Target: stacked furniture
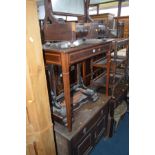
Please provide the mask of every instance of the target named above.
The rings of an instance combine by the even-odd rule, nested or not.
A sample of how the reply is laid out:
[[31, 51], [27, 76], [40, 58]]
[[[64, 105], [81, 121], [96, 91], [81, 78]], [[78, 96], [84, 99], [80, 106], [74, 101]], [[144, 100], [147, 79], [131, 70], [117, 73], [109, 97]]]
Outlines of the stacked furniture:
[[[127, 69], [128, 63], [128, 39], [114, 39], [113, 42], [113, 48], [111, 53], [108, 59], [102, 58], [101, 58], [97, 60], [92, 62], [92, 68], [106, 68], [110, 63], [110, 67], [111, 69], [109, 75], [109, 85], [108, 89], [110, 89], [110, 95], [113, 96], [114, 90], [115, 88], [120, 82], [124, 77], [125, 80], [126, 76]], [[109, 73], [105, 72], [94, 78], [92, 78], [92, 85], [95, 86], [100, 87], [104, 87], [106, 86], [106, 82], [105, 75]], [[107, 59], [108, 61], [109, 64], [107, 64]]]
[[[70, 77], [70, 69], [71, 65], [76, 64], [77, 64], [88, 59], [104, 53], [104, 54], [109, 55], [109, 51], [111, 51], [111, 48], [112, 40], [103, 41], [99, 40], [98, 39], [99, 43], [94, 43], [91, 41], [90, 43], [88, 39], [88, 42], [84, 42], [84, 44], [74, 48], [62, 49], [51, 48], [50, 46], [44, 46], [45, 63], [48, 65], [57, 65], [62, 66], [63, 85], [64, 91], [64, 96], [66, 107], [67, 126], [70, 131], [71, 131], [72, 125], [72, 100], [70, 92], [71, 92]], [[108, 97], [109, 80], [109, 77], [107, 73], [106, 80], [106, 88], [107, 92], [106, 93]], [[110, 72], [109, 57], [107, 60], [107, 71]], [[54, 117], [55, 119], [56, 115], [56, 113]]]
[[102, 21], [106, 27], [110, 28], [111, 30], [113, 28], [114, 18], [114, 14], [108, 13], [103, 13], [105, 14], [92, 15], [90, 16], [93, 20], [98, 21]]
[[58, 123], [55, 123], [54, 129], [55, 131], [56, 140], [57, 150], [58, 155], [85, 155], [89, 153], [93, 148], [99, 140], [101, 138], [106, 134], [107, 123], [108, 117], [108, 109], [110, 102], [110, 97], [108, 97], [102, 94], [100, 94], [100, 98], [94, 103], [90, 103], [86, 104], [79, 109], [81, 110], [79, 110], [74, 113], [75, 121], [73, 124], [72, 128], [72, 132], [69, 132], [66, 127], [65, 127]]
[[[74, 64], [79, 64], [89, 59], [93, 59], [94, 57], [102, 55], [106, 55], [106, 72], [110, 73], [110, 60], [112, 43], [113, 39], [108, 39], [107, 41], [98, 39], [98, 40], [90, 39], [92, 40], [85, 40], [84, 43], [76, 47], [63, 49], [59, 48], [55, 48], [48, 45], [44, 47], [44, 56], [46, 65], [54, 65], [62, 67], [63, 87], [64, 91], [63, 96], [66, 109], [66, 114], [65, 118], [53, 110], [53, 106], [51, 103], [51, 108], [52, 116], [54, 123], [54, 129], [55, 133], [56, 145], [58, 155], [87, 154], [91, 151], [101, 137], [106, 136], [107, 134], [108, 115], [111, 102], [111, 98], [108, 94], [109, 82], [109, 74], [106, 74], [106, 87], [107, 92], [103, 94], [97, 92], [97, 100], [93, 101], [91, 99], [91, 94], [88, 98], [87, 102], [81, 104], [77, 110], [74, 110], [74, 93], [72, 93], [72, 86], [70, 82], [71, 76], [71, 69]], [[75, 73], [79, 74], [80, 67]], [[93, 90], [86, 87], [85, 91], [86, 90]], [[55, 80], [52, 77], [51, 80]], [[59, 99], [59, 96], [55, 97]], [[64, 119], [66, 121], [64, 124]]]
[[111, 72], [112, 82], [112, 88], [111, 95], [112, 97], [109, 112], [107, 135], [110, 137], [114, 134], [113, 133], [115, 126], [114, 118], [115, 108], [117, 111], [117, 109], [122, 103], [124, 100], [127, 104], [127, 96], [129, 89], [129, 84], [128, 86], [129, 78], [129, 74], [128, 76], [129, 70], [128, 62], [129, 58], [129, 41], [126, 37], [126, 39], [117, 39], [115, 43], [114, 50], [114, 51], [112, 54]]
[[[129, 40], [120, 40], [107, 38], [105, 39], [98, 39], [98, 23], [79, 23], [59, 21], [54, 17], [51, 11], [52, 9], [50, 1], [46, 0], [45, 3], [45, 8], [46, 12], [43, 29], [44, 31], [44, 43], [43, 47], [45, 64], [47, 67], [47, 77], [49, 85], [49, 89], [50, 103], [55, 135], [56, 146], [58, 155], [69, 155], [76, 154], [80, 155], [87, 154], [91, 151], [100, 138], [104, 136], [109, 136], [112, 125], [114, 108], [120, 103], [116, 102], [119, 98], [115, 97], [116, 88], [125, 76], [126, 65], [122, 67], [122, 64], [127, 64], [127, 59], [123, 57], [119, 58], [117, 52], [124, 49], [117, 49], [122, 48], [122, 44], [124, 47]], [[108, 29], [112, 26], [113, 16], [108, 14], [108, 18], [104, 20]], [[61, 93], [57, 93], [57, 78], [61, 78], [62, 82]], [[87, 75], [86, 73], [88, 68], [90, 68], [90, 75], [91, 80], [90, 85], [85, 85]], [[86, 11], [85, 18], [89, 19]], [[90, 65], [85, 63], [90, 60]], [[54, 68], [59, 68], [56, 73]], [[122, 68], [125, 71], [121, 72]], [[108, 23], [108, 19], [111, 21]], [[97, 89], [101, 87], [101, 90]]]
[[[113, 42], [112, 51], [110, 57], [109, 55], [110, 60], [109, 62], [109, 59], [101, 58], [97, 60], [93, 61], [92, 61], [91, 65], [92, 67], [92, 71], [93, 73], [93, 68], [101, 68], [103, 69], [107, 67], [107, 59], [108, 61], [111, 69], [110, 68], [109, 78], [108, 80], [109, 84], [108, 91], [110, 96], [112, 96], [109, 112], [108, 130], [107, 135], [108, 136], [112, 136], [114, 125], [114, 110], [120, 105], [123, 100], [125, 100], [128, 92], [128, 61], [129, 51], [128, 47], [129, 41], [126, 37], [125, 39], [121, 38], [123, 39], [114, 39]], [[92, 73], [92, 78], [91, 85], [94, 87], [98, 88], [105, 89], [106, 85], [106, 78], [105, 78], [108, 73], [108, 72], [105, 71], [94, 78]]]

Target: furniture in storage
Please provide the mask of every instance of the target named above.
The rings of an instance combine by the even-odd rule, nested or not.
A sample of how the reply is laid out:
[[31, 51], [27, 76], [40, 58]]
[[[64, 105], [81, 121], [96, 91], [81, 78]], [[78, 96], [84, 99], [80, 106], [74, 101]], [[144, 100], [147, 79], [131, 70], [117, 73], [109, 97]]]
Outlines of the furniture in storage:
[[[49, 47], [44, 47], [44, 53], [45, 63], [48, 64], [53, 64], [62, 66], [63, 85], [64, 87], [64, 95], [66, 107], [67, 122], [67, 126], [70, 132], [72, 128], [72, 107], [71, 98], [70, 91], [71, 93], [70, 86], [70, 66], [86, 60], [95, 56], [99, 55], [103, 53], [109, 53], [111, 50], [111, 46], [112, 40], [108, 39], [110, 40], [104, 41], [99, 42], [101, 43], [87, 43], [74, 48], [64, 49], [53, 49]], [[109, 76], [107, 73], [106, 79], [107, 83], [106, 85], [107, 91], [109, 86], [109, 84], [108, 86]], [[110, 67], [106, 69], [110, 71]], [[108, 91], [107, 93], [108, 96]]]
[[102, 21], [104, 25], [108, 28], [112, 29], [113, 27], [114, 18], [114, 14], [108, 13], [104, 13], [106, 14], [91, 15], [90, 17], [95, 21]]
[[[109, 85], [108, 89], [110, 89], [110, 95], [114, 96], [113, 95], [113, 92], [115, 88], [126, 75], [127, 74], [128, 56], [128, 39], [114, 39], [113, 44], [113, 53], [111, 53], [110, 70]], [[105, 79], [107, 72], [105, 73], [103, 73], [94, 78], [92, 78], [91, 84], [96, 87], [105, 87], [106, 85], [106, 79]], [[101, 58], [91, 63], [92, 68], [105, 68], [106, 64], [106, 60], [107, 59]]]
[[115, 21], [117, 22], [117, 21], [121, 23], [123, 23], [124, 27], [123, 25], [123, 38], [129, 38], [129, 16], [122, 16], [118, 17], [114, 17]]
[[112, 80], [112, 90], [113, 90], [111, 95], [113, 96], [113, 92], [115, 88], [120, 82], [123, 78], [123, 80], [127, 80], [128, 68], [128, 63], [129, 51], [128, 46], [129, 42], [128, 38], [124, 38], [126, 39], [115, 39], [114, 50], [114, 51], [111, 55], [111, 72], [110, 76]]
[[99, 99], [94, 103], [88, 103], [84, 105], [78, 110], [74, 113], [75, 117], [75, 122], [73, 123], [72, 130], [70, 133], [67, 129], [67, 128], [62, 125], [58, 123], [55, 123], [54, 127], [56, 142], [56, 146], [58, 155], [87, 155], [93, 148], [100, 138], [102, 138], [107, 131], [106, 132], [107, 127], [108, 111], [111, 97], [108, 97], [102, 94], [99, 94]]
[[[107, 132], [107, 137], [112, 137], [113, 133], [114, 125], [115, 125], [114, 120], [114, 110], [120, 105], [123, 100], [126, 100], [126, 98], [128, 91], [128, 61], [129, 51], [128, 47], [129, 41], [126, 37], [125, 39], [115, 39], [113, 46], [113, 51], [111, 54], [111, 60], [110, 64], [111, 68], [110, 70], [109, 87], [109, 95], [113, 96], [110, 102], [110, 105], [108, 117]], [[103, 87], [104, 89], [106, 85], [105, 81], [105, 76], [102, 74], [100, 74], [100, 75], [94, 78], [92, 78], [91, 84], [96, 87], [103, 90]], [[105, 66], [106, 60], [102, 58], [97, 60], [92, 63], [92, 68], [104, 68]]]
[[114, 119], [114, 112], [115, 108], [116, 108], [121, 104], [123, 100], [127, 102], [125, 103], [129, 103], [127, 101], [127, 96], [129, 89], [128, 83], [121, 83], [117, 85], [114, 92], [114, 96], [115, 97], [111, 98], [109, 108], [108, 122], [107, 125], [107, 137], [112, 137], [114, 132], [114, 128], [115, 124]]
[[113, 30], [115, 26], [114, 14], [108, 13], [104, 13], [106, 14], [91, 15], [91, 17], [94, 21], [104, 25], [104, 30], [100, 33], [98, 34], [98, 38], [108, 38], [115, 37], [111, 34], [111, 30]]

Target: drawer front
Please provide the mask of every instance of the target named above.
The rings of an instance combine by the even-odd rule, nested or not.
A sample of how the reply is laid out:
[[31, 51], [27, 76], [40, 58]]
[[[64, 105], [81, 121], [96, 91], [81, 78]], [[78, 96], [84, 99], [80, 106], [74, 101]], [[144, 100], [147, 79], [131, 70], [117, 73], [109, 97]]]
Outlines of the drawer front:
[[48, 52], [50, 53], [46, 52], [45, 55], [45, 60], [46, 64], [54, 64], [61, 65], [61, 58], [60, 54], [59, 54], [52, 52]]
[[92, 142], [92, 134], [90, 134], [92, 133], [88, 134], [88, 136], [78, 144], [75, 150], [74, 154], [77, 155], [87, 155], [93, 147]]
[[93, 118], [94, 119], [91, 119], [79, 133], [78, 132], [76, 136], [74, 136], [74, 138], [72, 140], [72, 144], [75, 145], [77, 145], [78, 141], [79, 141], [84, 137], [91, 131], [94, 126], [96, 126], [96, 123], [106, 115], [108, 114], [108, 106], [107, 105], [101, 109]]
[[106, 118], [107, 118], [105, 114], [104, 116], [101, 117], [103, 118], [100, 118], [92, 129], [80, 140], [78, 138], [77, 143], [76, 145], [72, 144], [74, 148], [73, 154], [76, 155], [87, 155], [98, 141], [103, 135], [106, 127]]
[[106, 121], [106, 117], [105, 116], [100, 120], [99, 120], [97, 124], [95, 129], [94, 136], [95, 142], [99, 142], [98, 141], [101, 137], [101, 135], [102, 137], [106, 127], [105, 119]]
[[99, 50], [103, 53], [104, 52], [106, 52], [110, 50], [111, 45], [109, 44], [106, 45], [99, 48], [97, 49]]
[[70, 62], [71, 64], [84, 60], [94, 56], [108, 51], [109, 49], [110, 51], [110, 44], [106, 44], [108, 45], [100, 46], [98, 47], [93, 49], [89, 49], [78, 51], [74, 53], [71, 53], [69, 57], [70, 58]]

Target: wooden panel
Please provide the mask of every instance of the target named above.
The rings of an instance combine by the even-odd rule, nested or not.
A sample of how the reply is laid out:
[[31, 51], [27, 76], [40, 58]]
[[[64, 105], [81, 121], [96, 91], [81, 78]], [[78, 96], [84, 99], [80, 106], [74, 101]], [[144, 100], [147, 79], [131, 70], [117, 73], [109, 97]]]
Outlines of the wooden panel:
[[46, 64], [54, 64], [61, 65], [61, 58], [60, 54], [52, 52], [48, 52], [50, 53], [46, 52], [45, 54], [45, 58]]
[[95, 19], [99, 19], [108, 18], [106, 19], [110, 18], [110, 19], [114, 17], [114, 14], [106, 13], [105, 14], [91, 15], [91, 18], [95, 20]]
[[91, 18], [96, 21], [104, 21], [102, 22], [106, 25], [104, 26], [107, 26], [112, 29], [113, 28], [114, 14], [106, 13], [105, 14], [91, 15]]
[[96, 143], [103, 134], [105, 129], [105, 116], [99, 121], [98, 122], [96, 126], [95, 137], [95, 138]]
[[27, 7], [26, 8], [27, 15], [26, 20], [27, 25], [26, 34], [26, 63], [27, 61], [26, 68], [26, 84], [27, 88], [26, 95], [26, 129], [26, 136], [27, 154], [30, 155], [45, 155], [49, 154], [51, 155], [55, 155], [55, 145], [53, 135], [51, 116], [48, 97], [46, 81], [44, 64], [43, 60], [43, 56], [41, 44], [40, 34], [37, 13], [36, 1], [34, 0], [27, 0], [26, 3]]
[[88, 154], [88, 153], [92, 148], [92, 141], [91, 134], [89, 134], [77, 147], [77, 155], [84, 155]]
[[[66, 139], [62, 136], [60, 134], [56, 133], [55, 135], [56, 139], [56, 144], [58, 149], [57, 150], [57, 154], [60, 155], [71, 155], [71, 152], [69, 150], [69, 144], [67, 140], [68, 139]], [[62, 148], [59, 148], [60, 147]]]
[[50, 41], [54, 40], [55, 42], [55, 40], [60, 41], [64, 40], [64, 41], [68, 40], [68, 41], [72, 40], [76, 40], [75, 25], [75, 23], [73, 22], [69, 22], [71, 23], [58, 23], [60, 24], [55, 23], [49, 24], [45, 23], [44, 30], [44, 35], [45, 41]]
[[124, 38], [128, 38], [129, 36], [129, 16], [122, 16], [118, 17], [115, 17], [115, 20], [119, 19], [118, 20], [119, 22], [123, 22], [124, 24], [124, 28], [123, 29], [124, 33], [123, 36]]
[[76, 135], [74, 137], [72, 140], [73, 145], [77, 145], [78, 141], [76, 140], [80, 140], [79, 141], [85, 136], [92, 130], [92, 127], [93, 129], [96, 124], [98, 126], [97, 122], [101, 122], [99, 121], [104, 118], [105, 121], [105, 117], [104, 114], [105, 116], [108, 112], [108, 108], [107, 110], [108, 107], [106, 106], [102, 109], [92, 118], [90, 122], [88, 122], [86, 126]]

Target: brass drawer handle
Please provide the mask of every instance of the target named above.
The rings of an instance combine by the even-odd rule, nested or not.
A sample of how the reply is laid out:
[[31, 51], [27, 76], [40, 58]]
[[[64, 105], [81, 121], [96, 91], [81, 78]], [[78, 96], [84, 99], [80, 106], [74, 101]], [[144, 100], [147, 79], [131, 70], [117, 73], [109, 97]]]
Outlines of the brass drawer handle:
[[97, 51], [94, 49], [91, 51], [94, 53]]

